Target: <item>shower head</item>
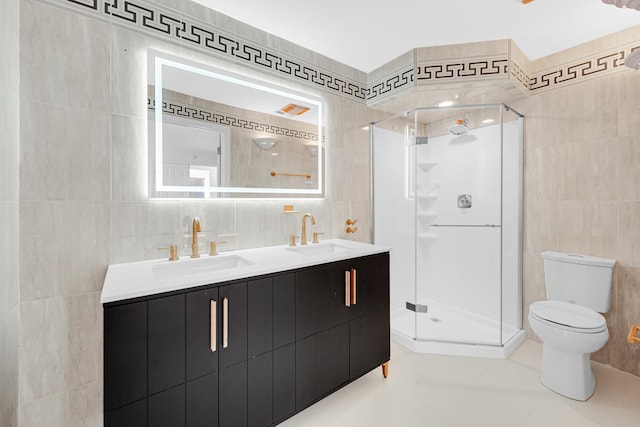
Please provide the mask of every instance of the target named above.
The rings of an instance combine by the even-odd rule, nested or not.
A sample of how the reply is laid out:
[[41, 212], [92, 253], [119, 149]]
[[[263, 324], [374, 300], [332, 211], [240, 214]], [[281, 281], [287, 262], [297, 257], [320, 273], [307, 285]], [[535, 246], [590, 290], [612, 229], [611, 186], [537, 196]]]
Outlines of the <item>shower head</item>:
[[450, 134], [457, 136], [465, 134], [468, 130], [467, 126], [468, 120], [466, 119], [458, 118], [456, 124], [449, 126], [448, 130]]

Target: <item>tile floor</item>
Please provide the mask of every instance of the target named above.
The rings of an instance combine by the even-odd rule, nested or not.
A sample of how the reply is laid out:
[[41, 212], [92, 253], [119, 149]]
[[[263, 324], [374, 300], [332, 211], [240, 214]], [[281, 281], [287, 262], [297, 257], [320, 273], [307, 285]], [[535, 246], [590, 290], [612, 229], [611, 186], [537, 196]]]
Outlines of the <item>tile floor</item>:
[[542, 348], [540, 344], [526, 340], [521, 347], [507, 360], [447, 356], [412, 353], [393, 343], [389, 377], [385, 381], [380, 370], [375, 370], [283, 423], [283, 427], [308, 426], [327, 426], [372, 427], [378, 426], [479, 427], [575, 427], [640, 427], [640, 378], [597, 363], [592, 363], [597, 382], [595, 394], [586, 402], [573, 401], [548, 390], [539, 381]]

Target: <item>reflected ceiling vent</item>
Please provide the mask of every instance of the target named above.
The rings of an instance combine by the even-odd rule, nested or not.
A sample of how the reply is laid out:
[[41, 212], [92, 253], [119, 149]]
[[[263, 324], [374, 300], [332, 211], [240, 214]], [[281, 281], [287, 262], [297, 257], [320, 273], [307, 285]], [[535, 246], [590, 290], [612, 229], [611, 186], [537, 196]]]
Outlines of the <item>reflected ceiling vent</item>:
[[255, 138], [253, 139], [254, 143], [264, 150], [268, 150], [272, 148], [276, 143], [278, 141], [274, 138], [270, 137], [261, 137], [259, 138]]
[[627, 8], [631, 9], [640, 10], [640, 0], [602, 0], [603, 3], [610, 4], [620, 8]]
[[308, 107], [302, 106], [291, 103], [286, 105], [279, 110], [278, 109], [278, 113], [288, 115], [295, 116], [299, 116], [309, 111], [311, 109]]

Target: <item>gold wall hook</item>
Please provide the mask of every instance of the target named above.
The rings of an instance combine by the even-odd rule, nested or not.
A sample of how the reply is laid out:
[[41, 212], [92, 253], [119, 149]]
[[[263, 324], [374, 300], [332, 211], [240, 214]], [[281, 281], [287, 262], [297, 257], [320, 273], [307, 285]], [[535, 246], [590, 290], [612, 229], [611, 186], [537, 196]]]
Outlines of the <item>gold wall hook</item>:
[[347, 233], [355, 233], [358, 229], [358, 227], [347, 227], [346, 230]]
[[346, 221], [346, 225], [355, 225], [358, 221], [357, 219], [355, 220], [347, 219]]

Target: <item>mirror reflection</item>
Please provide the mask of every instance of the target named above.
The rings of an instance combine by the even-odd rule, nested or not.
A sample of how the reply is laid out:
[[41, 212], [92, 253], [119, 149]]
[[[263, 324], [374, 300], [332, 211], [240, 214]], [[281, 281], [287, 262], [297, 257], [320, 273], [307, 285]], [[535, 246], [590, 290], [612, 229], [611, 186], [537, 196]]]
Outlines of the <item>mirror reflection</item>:
[[323, 197], [323, 164], [325, 155], [322, 122], [322, 103], [320, 99], [218, 70], [207, 66], [156, 52], [150, 52], [148, 97], [149, 173], [149, 195], [156, 198], [293, 197]]

